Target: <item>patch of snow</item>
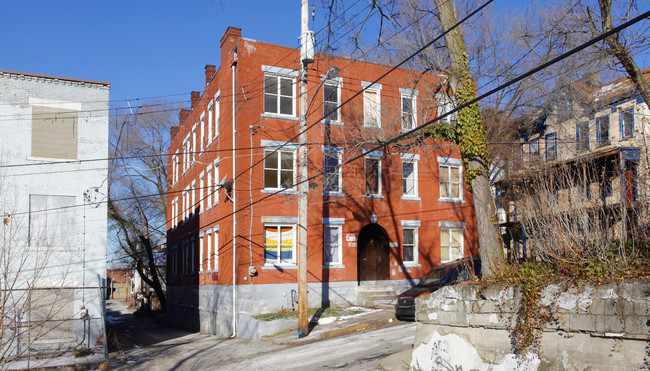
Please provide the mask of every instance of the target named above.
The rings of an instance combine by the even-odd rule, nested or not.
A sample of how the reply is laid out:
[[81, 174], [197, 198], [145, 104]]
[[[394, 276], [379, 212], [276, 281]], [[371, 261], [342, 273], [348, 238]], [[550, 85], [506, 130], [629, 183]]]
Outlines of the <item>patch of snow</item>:
[[483, 361], [474, 347], [472, 346], [459, 336], [454, 334], [442, 336], [435, 330], [430, 340], [414, 349], [412, 359], [410, 365], [411, 369], [434, 370], [485, 370], [502, 371], [513, 370], [530, 371], [537, 370], [541, 362], [537, 355], [529, 353], [523, 356], [519, 356], [512, 354], [505, 356], [502, 362], [498, 364], [492, 364]]
[[499, 322], [497, 314], [493, 313], [489, 315], [488, 320], [490, 323], [495, 324], [499, 323]]
[[436, 312], [429, 312], [428, 316], [430, 320], [437, 320], [438, 318], [438, 313]]

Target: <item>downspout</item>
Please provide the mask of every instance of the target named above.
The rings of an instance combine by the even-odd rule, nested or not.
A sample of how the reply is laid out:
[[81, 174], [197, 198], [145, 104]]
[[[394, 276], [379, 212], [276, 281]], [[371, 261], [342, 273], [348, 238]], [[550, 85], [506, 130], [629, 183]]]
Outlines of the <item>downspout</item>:
[[237, 51], [236, 46], [233, 49], [233, 58], [231, 62], [232, 76], [232, 165], [233, 177], [231, 195], [232, 193], [232, 208], [233, 218], [232, 235], [233, 257], [233, 273], [232, 277], [233, 291], [232, 293], [233, 297], [232, 337], [237, 337], [237, 318], [238, 312], [237, 307], [236, 270], [237, 266], [236, 251], [236, 202], [237, 196], [235, 193], [236, 165], [236, 155], [235, 151], [236, 145], [236, 111], [235, 107], [236, 99], [235, 90], [237, 57]]

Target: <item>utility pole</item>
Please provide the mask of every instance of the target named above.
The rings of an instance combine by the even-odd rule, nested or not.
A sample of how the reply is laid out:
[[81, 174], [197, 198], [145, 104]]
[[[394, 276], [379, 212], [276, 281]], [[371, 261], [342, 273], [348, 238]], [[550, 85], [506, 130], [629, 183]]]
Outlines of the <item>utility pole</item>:
[[307, 84], [308, 64], [313, 62], [313, 34], [309, 30], [308, 7], [308, 0], [301, 0], [301, 50], [299, 82], [299, 106], [300, 114], [299, 131], [300, 129], [298, 156], [298, 219], [297, 242], [298, 298], [298, 317], [299, 337], [308, 336], [308, 321], [307, 310], [308, 306], [307, 289], [307, 241], [308, 185], [306, 181], [308, 177], [307, 158], [307, 135], [306, 130], [307, 126], [308, 108]]

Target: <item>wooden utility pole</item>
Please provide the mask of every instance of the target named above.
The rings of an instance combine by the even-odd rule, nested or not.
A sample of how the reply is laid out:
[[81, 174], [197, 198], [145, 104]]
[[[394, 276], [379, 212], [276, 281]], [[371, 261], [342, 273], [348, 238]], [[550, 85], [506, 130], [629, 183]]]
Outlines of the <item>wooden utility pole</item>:
[[301, 50], [299, 84], [299, 100], [300, 120], [299, 127], [300, 133], [299, 138], [298, 161], [298, 215], [297, 248], [298, 292], [298, 317], [299, 337], [305, 337], [308, 333], [308, 321], [307, 310], [308, 306], [307, 293], [307, 233], [308, 185], [306, 181], [308, 177], [307, 160], [307, 132], [306, 134], [308, 112], [307, 79], [309, 58], [307, 56], [308, 52], [305, 44], [309, 42], [308, 0], [301, 0]]

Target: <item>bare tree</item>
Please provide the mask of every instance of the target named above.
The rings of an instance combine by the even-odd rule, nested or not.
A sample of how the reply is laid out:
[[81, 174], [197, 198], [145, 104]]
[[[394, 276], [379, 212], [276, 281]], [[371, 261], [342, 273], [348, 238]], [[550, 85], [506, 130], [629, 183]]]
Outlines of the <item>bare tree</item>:
[[166, 203], [167, 175], [166, 154], [170, 141], [169, 131], [176, 121], [174, 114], [179, 109], [169, 102], [150, 102], [129, 113], [121, 115], [116, 114], [111, 122], [110, 145], [109, 193], [108, 208], [112, 231], [118, 244], [130, 261], [130, 265], [136, 269], [143, 281], [153, 289], [163, 309], [166, 307], [165, 293], [163, 288], [165, 276], [158, 268], [156, 262], [156, 254], [165, 250], [166, 232]]

